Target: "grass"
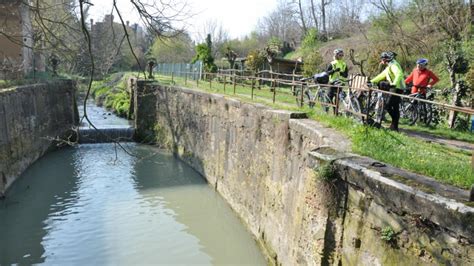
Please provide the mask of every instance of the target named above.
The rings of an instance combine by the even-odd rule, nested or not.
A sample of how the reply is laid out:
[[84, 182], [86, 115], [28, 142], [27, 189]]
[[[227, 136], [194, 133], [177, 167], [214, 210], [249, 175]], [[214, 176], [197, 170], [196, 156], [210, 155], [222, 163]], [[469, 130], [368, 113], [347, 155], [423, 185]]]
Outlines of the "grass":
[[98, 104], [102, 105], [111, 110], [119, 116], [122, 117], [127, 117], [130, 105], [130, 96], [126, 88], [126, 83], [128, 79], [133, 73], [117, 73], [113, 74], [102, 80], [98, 81], [93, 81], [91, 89], [91, 95]]
[[[352, 142], [352, 152], [378, 160], [409, 171], [432, 177], [440, 182], [457, 186], [468, 190], [474, 182], [474, 173], [471, 167], [471, 154], [463, 151], [448, 148], [438, 144], [428, 143], [401, 133], [371, 128], [360, 124], [349, 118], [330, 115], [317, 108], [311, 109], [307, 107], [301, 109], [296, 106], [296, 100], [288, 88], [277, 88], [276, 103], [272, 102], [273, 93], [269, 91], [267, 87], [263, 87], [262, 90], [254, 89], [254, 100], [250, 100], [250, 91], [249, 87], [236, 86], [236, 92], [234, 96], [232, 84], [227, 84], [225, 92], [223, 84], [212, 81], [212, 88], [209, 87], [209, 82], [199, 81], [199, 86], [196, 85], [196, 81], [188, 81], [186, 87], [202, 90], [213, 93], [225, 94], [242, 100], [246, 102], [258, 102], [280, 109], [306, 111], [309, 117], [339, 131], [347, 136]], [[468, 141], [472, 140], [468, 133], [450, 132], [445, 129], [438, 129], [434, 132], [440, 132], [452, 137]], [[162, 84], [172, 84], [184, 86], [184, 79], [176, 77], [172, 82], [170, 77], [164, 76], [156, 76]]]

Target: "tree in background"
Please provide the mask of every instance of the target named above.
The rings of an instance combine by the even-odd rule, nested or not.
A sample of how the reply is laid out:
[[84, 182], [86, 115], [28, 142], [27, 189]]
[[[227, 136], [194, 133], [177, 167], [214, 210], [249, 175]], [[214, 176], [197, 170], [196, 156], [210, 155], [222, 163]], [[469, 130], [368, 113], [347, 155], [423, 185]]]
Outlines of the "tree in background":
[[266, 60], [265, 53], [261, 50], [256, 49], [249, 52], [246, 58], [246, 65], [248, 69], [255, 73], [262, 69], [264, 64]]
[[157, 38], [150, 49], [151, 55], [155, 58], [157, 63], [186, 63], [192, 61], [195, 53], [194, 50], [194, 44], [191, 38], [188, 33], [183, 32], [173, 37], [162, 39], [164, 38]]
[[295, 47], [299, 45], [303, 33], [303, 29], [299, 23], [298, 14], [293, 3], [284, 1], [279, 1], [276, 9], [268, 15], [259, 20], [257, 30], [258, 34], [260, 35], [264, 42], [268, 42], [271, 38], [277, 38], [283, 42], [286, 42], [290, 44], [290, 46]]
[[214, 62], [214, 59], [212, 55], [212, 43], [210, 34], [208, 34], [206, 38], [206, 42], [204, 43], [198, 44], [196, 47], [196, 54], [192, 61], [192, 63], [199, 61], [203, 62], [204, 71], [206, 72], [210, 72], [212, 73], [217, 72], [217, 67]]
[[303, 68], [303, 75], [310, 76], [314, 74], [320, 70], [323, 59], [319, 51], [320, 44], [318, 36], [317, 28], [312, 28], [308, 30], [308, 31], [302, 42], [300, 49], [301, 55], [304, 63]]
[[212, 46], [212, 56], [217, 59], [224, 57], [226, 52], [226, 48], [228, 47], [227, 43], [229, 39], [229, 34], [227, 30], [223, 28], [222, 24], [216, 20], [207, 20], [200, 31], [199, 29], [198, 34], [197, 42], [205, 42], [208, 35], [210, 34], [211, 38]]
[[225, 42], [225, 46], [228, 47], [232, 47], [233, 51], [241, 56], [245, 56], [247, 55], [252, 51], [256, 49], [261, 49], [265, 48], [266, 44], [266, 40], [261, 37], [256, 31], [254, 31], [249, 34], [241, 39], [230, 39]]

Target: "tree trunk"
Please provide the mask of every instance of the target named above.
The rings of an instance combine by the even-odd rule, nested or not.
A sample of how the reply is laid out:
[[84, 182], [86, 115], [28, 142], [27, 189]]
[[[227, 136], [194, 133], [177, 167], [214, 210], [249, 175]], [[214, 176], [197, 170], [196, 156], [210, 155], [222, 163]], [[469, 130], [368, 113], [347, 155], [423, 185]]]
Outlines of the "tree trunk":
[[314, 0], [312, 0], [310, 1], [311, 5], [311, 13], [314, 21], [315, 27], [318, 32], [319, 35], [318, 22], [317, 18], [316, 16], [314, 4]]
[[326, 21], [326, 11], [325, 7], [327, 3], [325, 0], [321, 0], [321, 7], [322, 23], [323, 33], [326, 38], [327, 41], [328, 37], [327, 39]]
[[[461, 82], [458, 82], [454, 88], [453, 100], [452, 100], [451, 104], [457, 106], [462, 106], [461, 101], [462, 96], [465, 95], [467, 89], [465, 85], [461, 84]], [[454, 111], [450, 111], [449, 114], [448, 122], [449, 128], [453, 128], [458, 114]]]
[[298, 0], [298, 2], [300, 17], [303, 29], [303, 33], [305, 33], [302, 35], [306, 35], [307, 31], [307, 28], [305, 23], [303, 9], [302, 10], [301, 0]]

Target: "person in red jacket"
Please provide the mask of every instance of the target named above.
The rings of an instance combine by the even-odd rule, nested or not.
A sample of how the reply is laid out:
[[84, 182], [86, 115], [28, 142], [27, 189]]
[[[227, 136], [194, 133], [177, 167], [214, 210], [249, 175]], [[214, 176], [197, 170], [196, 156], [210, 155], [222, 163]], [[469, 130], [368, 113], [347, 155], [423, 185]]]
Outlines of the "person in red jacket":
[[417, 60], [417, 66], [412, 72], [406, 79], [405, 82], [406, 84], [411, 83], [413, 84], [411, 91], [412, 94], [419, 92], [426, 96], [426, 88], [430, 88], [440, 80], [431, 70], [427, 69], [428, 60], [423, 58]]

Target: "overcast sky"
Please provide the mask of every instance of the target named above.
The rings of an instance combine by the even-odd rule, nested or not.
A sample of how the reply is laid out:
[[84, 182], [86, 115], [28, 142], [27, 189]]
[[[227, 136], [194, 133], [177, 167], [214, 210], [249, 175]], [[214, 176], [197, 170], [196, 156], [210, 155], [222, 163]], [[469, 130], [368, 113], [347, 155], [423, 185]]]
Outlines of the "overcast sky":
[[[207, 21], [211, 20], [215, 20], [222, 24], [223, 28], [227, 30], [231, 38], [243, 37], [255, 29], [258, 19], [270, 13], [277, 6], [277, 0], [235, 0], [231, 1], [227, 0], [186, 0], [188, 4], [187, 6], [194, 15], [187, 19], [188, 29], [192, 36], [196, 36], [196, 32], [203, 28], [203, 24]], [[102, 19], [104, 15], [110, 13], [112, 6], [112, 0], [93, 0], [94, 5], [90, 10], [90, 14], [95, 20]], [[125, 21], [129, 19], [130, 23], [138, 22], [138, 18], [128, 0], [117, 0], [118, 4]], [[114, 21], [118, 21], [117, 17]]]

